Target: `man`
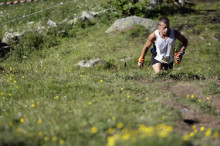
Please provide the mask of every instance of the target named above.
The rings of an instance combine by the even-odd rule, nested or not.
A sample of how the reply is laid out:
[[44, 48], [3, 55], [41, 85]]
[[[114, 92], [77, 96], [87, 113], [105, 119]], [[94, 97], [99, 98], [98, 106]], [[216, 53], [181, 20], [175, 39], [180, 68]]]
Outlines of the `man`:
[[169, 19], [165, 17], [161, 17], [159, 20], [158, 26], [157, 30], [150, 34], [142, 51], [141, 54], [140, 58], [138, 60], [138, 65], [140, 68], [143, 67], [143, 63], [145, 55], [147, 54], [148, 50], [153, 43], [154, 46], [151, 51], [152, 53], [152, 60], [151, 58], [152, 67], [155, 73], [159, 73], [162, 69], [166, 70], [174, 68], [173, 67], [175, 48], [175, 39], [177, 39], [183, 43], [181, 49], [179, 53], [179, 55], [175, 56], [176, 61], [181, 61], [188, 43], [187, 39], [178, 31], [173, 29], [174, 28], [169, 28]]

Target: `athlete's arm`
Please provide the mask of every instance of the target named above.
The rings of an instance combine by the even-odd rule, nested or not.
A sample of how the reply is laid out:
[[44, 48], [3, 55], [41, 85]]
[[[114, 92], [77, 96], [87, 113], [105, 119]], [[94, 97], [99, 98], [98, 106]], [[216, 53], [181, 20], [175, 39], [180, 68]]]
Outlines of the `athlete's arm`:
[[[175, 38], [176, 38], [181, 42], [183, 43], [180, 51], [180, 55], [182, 58], [182, 56], [185, 52], [185, 50], [188, 44], [188, 41], [185, 36], [180, 33], [179, 31], [175, 30]], [[179, 60], [180, 59], [178, 55], [176, 59]]]
[[[140, 58], [143, 58], [144, 60], [146, 53], [147, 55], [148, 50], [154, 41], [156, 37], [154, 32], [150, 34], [143, 48], [141, 53]], [[141, 67], [142, 65], [142, 63], [140, 62], [138, 62], [138, 66]]]
[[188, 41], [185, 36], [180, 33], [179, 31], [175, 30], [175, 38], [176, 38], [181, 42], [183, 43], [181, 48], [181, 52], [184, 52], [188, 44]]

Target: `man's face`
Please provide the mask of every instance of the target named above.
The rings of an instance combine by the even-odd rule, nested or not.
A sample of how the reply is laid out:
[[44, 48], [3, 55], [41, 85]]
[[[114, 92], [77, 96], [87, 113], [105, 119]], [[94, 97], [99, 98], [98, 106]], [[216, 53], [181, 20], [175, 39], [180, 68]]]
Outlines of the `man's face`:
[[169, 24], [161, 23], [159, 23], [158, 28], [161, 34], [165, 36], [168, 35], [169, 31]]

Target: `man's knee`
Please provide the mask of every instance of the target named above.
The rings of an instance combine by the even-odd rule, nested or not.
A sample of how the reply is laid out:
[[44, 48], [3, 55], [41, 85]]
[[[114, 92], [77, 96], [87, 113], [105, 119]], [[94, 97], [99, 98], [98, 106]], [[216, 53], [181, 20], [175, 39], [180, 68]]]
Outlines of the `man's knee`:
[[161, 63], [157, 63], [153, 65], [152, 66], [152, 67], [155, 73], [159, 73], [161, 71], [162, 67]]

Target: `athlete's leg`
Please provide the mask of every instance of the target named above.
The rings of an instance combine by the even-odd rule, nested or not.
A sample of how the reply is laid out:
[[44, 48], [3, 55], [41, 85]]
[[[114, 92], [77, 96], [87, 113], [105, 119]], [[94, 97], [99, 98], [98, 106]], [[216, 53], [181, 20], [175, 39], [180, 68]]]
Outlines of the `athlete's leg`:
[[162, 68], [162, 64], [160, 63], [156, 63], [152, 65], [152, 67], [155, 73], [159, 73], [160, 72]]

